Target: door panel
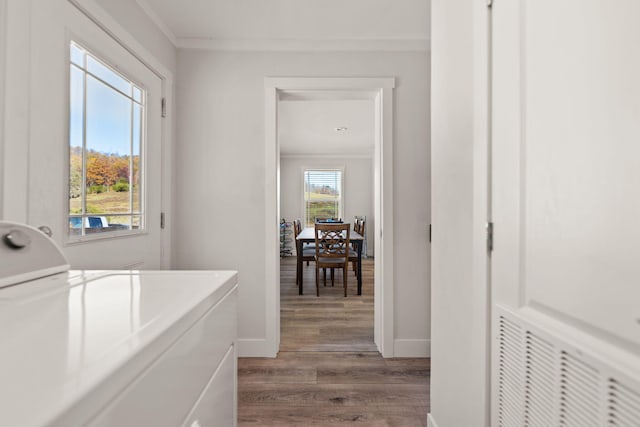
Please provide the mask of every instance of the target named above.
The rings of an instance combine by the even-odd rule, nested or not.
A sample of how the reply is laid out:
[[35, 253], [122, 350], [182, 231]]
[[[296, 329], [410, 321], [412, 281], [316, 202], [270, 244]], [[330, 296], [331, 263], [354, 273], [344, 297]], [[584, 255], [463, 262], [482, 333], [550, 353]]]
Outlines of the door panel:
[[[161, 186], [161, 115], [160, 108], [162, 82], [156, 75], [94, 23], [66, 0], [32, 0], [31, 43], [30, 122], [28, 223], [37, 226], [45, 224], [52, 228], [56, 240], [63, 246], [73, 268], [161, 268], [160, 196]], [[142, 154], [143, 185], [146, 189], [142, 202], [146, 228], [144, 232], [128, 236], [114, 237], [105, 233], [103, 238], [76, 243], [68, 241], [69, 221], [68, 216], [68, 189], [69, 57], [69, 44], [72, 39], [81, 45], [147, 91], [146, 114], [146, 140]]]
[[640, 276], [640, 222], [640, 198], [635, 196], [640, 188], [640, 53], [631, 46], [640, 38], [637, 18], [640, 14], [640, 3], [633, 1], [616, 2], [615, 6], [601, 1], [579, 1], [558, 3], [529, 1], [525, 5], [524, 82], [525, 133], [524, 150], [524, 193], [521, 197], [525, 206], [526, 227], [524, 231], [525, 271], [524, 279], [527, 303], [538, 304], [640, 345], [640, 328], [636, 322], [640, 315], [638, 280]]
[[640, 3], [629, 0], [612, 4], [602, 1], [537, 1], [499, 2], [494, 5], [494, 131], [494, 218], [496, 225], [496, 251], [493, 258], [493, 283], [495, 301], [516, 308], [528, 306], [613, 342], [623, 341], [630, 346], [640, 346], [640, 288], [637, 284], [640, 277], [640, 200], [637, 196], [640, 182], [640, 53], [634, 46], [640, 35], [637, 19], [640, 14]]
[[640, 52], [634, 47], [640, 38], [640, 3], [633, 0], [610, 2], [602, 0], [523, 0], [493, 2], [492, 189], [495, 237], [492, 258], [493, 339], [492, 352], [492, 425], [616, 425], [628, 415], [619, 415], [619, 387], [636, 401], [624, 407], [640, 407], [640, 285], [640, 201], [637, 196], [640, 180]]

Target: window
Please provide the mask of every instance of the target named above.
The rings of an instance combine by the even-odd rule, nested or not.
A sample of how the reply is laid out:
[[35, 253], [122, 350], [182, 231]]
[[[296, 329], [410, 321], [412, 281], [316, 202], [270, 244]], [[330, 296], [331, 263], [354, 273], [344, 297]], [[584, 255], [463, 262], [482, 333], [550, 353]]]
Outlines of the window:
[[343, 171], [338, 169], [304, 169], [304, 200], [305, 222], [305, 226], [313, 226], [315, 222], [316, 218], [342, 218], [342, 193]]
[[75, 42], [70, 43], [69, 168], [69, 236], [74, 240], [99, 233], [130, 232], [143, 229], [143, 188], [142, 159], [146, 92]]

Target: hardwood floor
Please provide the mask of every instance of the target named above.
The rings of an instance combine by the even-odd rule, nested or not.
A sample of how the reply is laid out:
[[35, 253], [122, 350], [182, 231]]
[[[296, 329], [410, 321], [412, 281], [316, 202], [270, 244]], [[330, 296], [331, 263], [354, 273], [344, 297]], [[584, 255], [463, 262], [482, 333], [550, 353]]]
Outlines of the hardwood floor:
[[238, 426], [337, 426], [346, 425], [379, 426], [425, 426], [429, 407], [430, 359], [383, 359], [376, 349], [373, 336], [373, 260], [363, 260], [363, 296], [356, 296], [356, 276], [350, 271], [348, 279], [348, 298], [343, 297], [342, 274], [336, 270], [335, 286], [331, 287], [330, 276], [325, 287], [321, 285], [319, 298], [315, 293], [315, 271], [313, 263], [303, 267], [304, 281], [304, 295], [299, 296], [295, 282], [295, 257], [289, 257], [281, 261], [281, 347], [277, 358], [241, 358], [238, 362]]

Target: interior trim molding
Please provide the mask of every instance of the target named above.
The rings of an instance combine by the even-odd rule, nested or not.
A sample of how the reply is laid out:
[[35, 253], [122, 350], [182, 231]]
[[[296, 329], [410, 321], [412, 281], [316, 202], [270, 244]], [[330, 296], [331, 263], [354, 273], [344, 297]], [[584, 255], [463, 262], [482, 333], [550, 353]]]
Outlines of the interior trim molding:
[[431, 340], [427, 339], [396, 339], [394, 343], [394, 348], [395, 352], [394, 357], [431, 357]]
[[149, 18], [171, 42], [178, 49], [192, 49], [218, 51], [255, 51], [259, 52], [274, 51], [278, 52], [313, 51], [324, 51], [328, 52], [343, 51], [386, 52], [430, 52], [430, 39], [422, 35], [398, 38], [322, 38], [316, 39], [302, 38], [280, 39], [227, 39], [204, 37], [178, 37], [158, 15], [149, 4], [148, 0], [134, 0]]
[[268, 357], [273, 358], [277, 356], [277, 350], [274, 354], [273, 347], [273, 343], [265, 339], [238, 339], [237, 341], [238, 357]]
[[330, 154], [308, 154], [300, 153], [282, 154], [281, 152], [280, 157], [282, 159], [373, 159], [373, 153], [369, 154], [342, 154], [338, 153]]
[[337, 91], [348, 90], [375, 93], [374, 205], [374, 245], [376, 252], [376, 261], [374, 269], [374, 341], [383, 358], [395, 357], [394, 348], [394, 308], [394, 263], [393, 142], [393, 90], [396, 82], [394, 77], [264, 77], [265, 92], [264, 101], [265, 123], [265, 251], [266, 257], [265, 270], [266, 338], [273, 346], [273, 351], [277, 354], [280, 338], [280, 284], [279, 231], [280, 211], [279, 176], [280, 162], [277, 123], [277, 112], [280, 95], [285, 92], [310, 91]]
[[262, 52], [266, 51], [285, 52], [306, 52], [310, 51], [319, 52], [353, 51], [364, 52], [428, 52], [430, 48], [430, 39], [424, 37], [389, 39], [358, 39], [354, 38], [344, 39], [234, 39], [199, 38], [191, 38], [177, 37], [176, 47], [183, 49], [192, 49], [218, 51], [255, 51]]
[[427, 427], [438, 427], [437, 423], [436, 423], [434, 418], [431, 413], [428, 413], [427, 420]]

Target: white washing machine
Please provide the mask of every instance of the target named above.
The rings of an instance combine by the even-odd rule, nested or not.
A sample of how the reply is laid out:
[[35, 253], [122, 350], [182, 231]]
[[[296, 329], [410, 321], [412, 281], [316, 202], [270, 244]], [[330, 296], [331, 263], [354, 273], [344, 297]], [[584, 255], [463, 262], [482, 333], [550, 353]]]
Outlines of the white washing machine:
[[237, 273], [233, 271], [70, 271], [66, 259], [55, 243], [39, 230], [25, 225], [0, 221], [0, 426], [24, 427], [43, 426], [235, 426], [237, 415], [236, 345], [237, 335]]

